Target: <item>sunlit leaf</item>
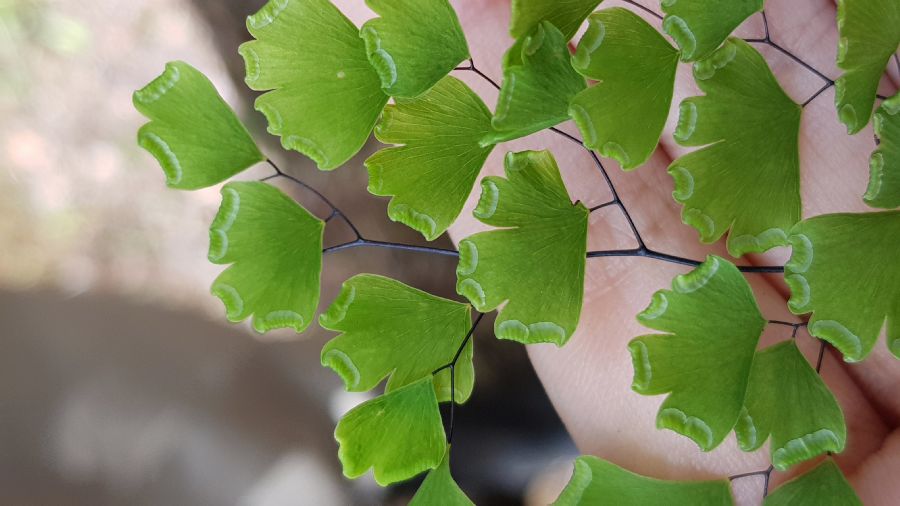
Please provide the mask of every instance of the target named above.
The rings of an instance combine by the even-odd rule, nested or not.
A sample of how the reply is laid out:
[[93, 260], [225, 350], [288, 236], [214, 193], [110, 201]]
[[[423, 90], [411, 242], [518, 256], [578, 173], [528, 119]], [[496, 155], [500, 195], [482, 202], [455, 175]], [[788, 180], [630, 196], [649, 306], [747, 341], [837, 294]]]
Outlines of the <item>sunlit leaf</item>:
[[527, 343], [551, 342], [562, 346], [576, 329], [582, 307], [588, 211], [583, 204], [571, 202], [555, 161], [549, 151], [525, 151], [517, 153], [508, 153], [505, 159], [505, 177], [486, 177], [481, 181], [482, 193], [473, 215], [482, 222], [502, 229], [478, 233], [463, 239], [459, 245], [460, 257], [457, 269], [457, 292], [467, 297], [480, 312], [488, 312], [507, 302], [496, 319], [494, 328], [496, 337]]
[[671, 290], [661, 290], [653, 294], [651, 303], [637, 318], [643, 325], [667, 334], [640, 336], [629, 343], [635, 373], [632, 386], [636, 392], [646, 395], [670, 394], [662, 404], [657, 417], [657, 427], [673, 430], [695, 441], [702, 450], [708, 451], [716, 447], [734, 427], [742, 408], [755, 349], [766, 322], [761, 315], [746, 279], [733, 264], [718, 256], [709, 256], [705, 262], [689, 273], [677, 276], [673, 281]]
[[155, 157], [165, 173], [167, 185], [173, 188], [190, 190], [214, 185], [265, 159], [246, 129], [229, 106], [225, 103], [212, 84], [201, 72], [184, 62], [177, 61], [167, 63], [165, 71], [143, 88], [133, 93], [133, 106], [151, 121], [141, 127], [138, 133], [138, 144]]
[[861, 502], [853, 489], [835, 463], [830, 459], [825, 461], [812, 470], [782, 485], [767, 497], [764, 502], [764, 506], [863, 506]]
[[388, 98], [382, 91], [379, 76], [368, 61], [365, 46], [356, 27], [328, 0], [269, 0], [261, 10], [247, 19], [248, 30], [257, 39], [242, 44], [239, 49], [246, 66], [246, 83], [253, 90], [272, 90], [256, 98], [255, 107], [268, 119], [268, 132], [281, 137], [284, 148], [298, 151], [313, 159], [320, 169], [328, 170], [338, 167], [359, 151], [369, 136], [377, 118]]
[[796, 344], [792, 340], [777, 344], [757, 353], [752, 366], [749, 385], [740, 419], [734, 428], [741, 448], [746, 451], [752, 451], [761, 447], [771, 433], [772, 439], [770, 447], [771, 459], [775, 468], [785, 470], [795, 464], [827, 452], [841, 453], [846, 442], [846, 427], [843, 414], [834, 397], [820, 377], [798, 350]]
[[788, 231], [800, 218], [799, 133], [802, 108], [784, 93], [761, 55], [741, 39], [730, 39], [709, 58], [694, 64], [694, 77], [705, 96], [690, 97], [681, 103], [675, 139], [684, 146], [706, 146], [674, 160], [668, 169], [675, 182], [674, 199], [683, 204], [682, 221], [697, 229], [703, 242], [714, 242], [730, 228], [727, 242], [728, 252], [736, 257], [751, 252], [761, 252], [776, 246], [786, 245]]
[[601, 0], [512, 0], [511, 7], [510, 36], [517, 39], [529, 33], [542, 21], [549, 21], [561, 31], [567, 41], [572, 38], [585, 18], [594, 10]]
[[874, 130], [880, 141], [878, 148], [872, 154], [870, 160], [870, 179], [864, 199], [870, 206], [882, 208], [892, 208], [900, 206], [900, 92], [885, 101], [876, 112], [874, 118]]
[[449, 465], [450, 453], [449, 445], [440, 466], [429, 472], [425, 479], [408, 506], [474, 506], [473, 502], [469, 499], [452, 478]]
[[567, 41], [557, 28], [548, 22], [542, 22], [531, 33], [515, 43], [509, 51], [517, 54], [504, 57], [504, 77], [492, 123], [493, 131], [482, 143], [492, 144], [524, 136], [551, 127], [568, 119], [569, 100], [586, 87], [585, 80], [571, 66]]
[[311, 322], [318, 303], [320, 280], [324, 223], [275, 187], [261, 182], [231, 182], [221, 188], [222, 202], [209, 230], [210, 244], [208, 258], [214, 264], [232, 264], [216, 278], [210, 291], [224, 302], [227, 319], [236, 323], [253, 315], [253, 328], [260, 333], [273, 329], [289, 327], [301, 333]]
[[381, 121], [375, 130], [376, 137], [382, 142], [401, 146], [382, 149], [367, 159], [365, 163], [369, 174], [369, 192], [376, 195], [393, 196], [388, 207], [388, 216], [420, 232], [429, 240], [433, 240], [444, 232], [457, 218], [489, 153], [494, 146], [481, 147], [478, 142], [490, 129], [490, 112], [477, 95], [457, 78], [447, 76], [422, 95], [414, 99], [397, 99], [395, 104], [386, 106]]
[[835, 102], [841, 122], [847, 126], [848, 132], [855, 133], [865, 127], [871, 116], [879, 82], [887, 64], [900, 45], [900, 3], [895, 0], [838, 0], [837, 23], [840, 37], [837, 58], [837, 66], [845, 71], [835, 82]]
[[651, 26], [637, 15], [623, 8], [600, 10], [589, 17], [589, 28], [579, 43], [571, 63], [578, 72], [599, 82], [576, 95], [568, 111], [582, 133], [585, 146], [598, 151], [603, 156], [615, 158], [625, 170], [644, 164], [656, 148], [670, 108], [678, 59], [677, 51]]
[[808, 328], [810, 334], [828, 341], [844, 354], [844, 361], [853, 362], [863, 360], [871, 351], [886, 320], [888, 348], [900, 359], [900, 264], [897, 260], [900, 249], [900, 210], [875, 213], [823, 215], [799, 222], [791, 231], [792, 256], [785, 266], [785, 279], [792, 290], [788, 308], [795, 314], [813, 313]]
[[381, 17], [368, 20], [360, 29], [360, 36], [364, 39], [369, 60], [381, 79], [381, 86], [386, 94], [397, 97], [414, 97], [424, 92], [446, 75], [459, 63], [470, 56], [465, 37], [455, 12], [447, 0], [366, 0], [366, 4]]
[[753, 14], [763, 9], [764, 0], [662, 0], [661, 6], [664, 13], [663, 30], [674, 40], [681, 50], [681, 58], [685, 61], [699, 60], [716, 50], [741, 23]]
[[339, 422], [335, 431], [335, 438], [340, 445], [338, 456], [343, 466], [343, 473], [350, 478], [357, 478], [373, 467], [375, 481], [382, 486], [408, 479], [420, 473], [436, 467], [442, 462], [446, 447], [445, 435], [431, 376], [427, 377], [363, 403], [349, 411]]
[[[368, 391], [390, 375], [386, 388], [387, 393], [429, 375], [435, 370], [450, 363], [472, 324], [469, 305], [435, 296], [392, 279], [370, 274], [359, 274], [344, 282], [340, 293], [319, 320], [321, 327], [343, 333], [324, 345], [321, 356], [322, 364], [333, 369], [341, 377], [349, 391]], [[470, 340], [455, 366], [456, 400], [463, 403], [472, 391], [474, 376], [472, 364], [472, 344]], [[449, 369], [445, 369], [434, 376], [439, 401], [448, 401], [451, 395]]]
[[575, 468], [571, 479], [553, 506], [604, 505], [631, 506], [729, 506], [733, 504], [728, 480], [702, 481], [665, 481], [647, 477], [633, 473], [607, 461], [591, 456], [580, 456], [575, 461]]

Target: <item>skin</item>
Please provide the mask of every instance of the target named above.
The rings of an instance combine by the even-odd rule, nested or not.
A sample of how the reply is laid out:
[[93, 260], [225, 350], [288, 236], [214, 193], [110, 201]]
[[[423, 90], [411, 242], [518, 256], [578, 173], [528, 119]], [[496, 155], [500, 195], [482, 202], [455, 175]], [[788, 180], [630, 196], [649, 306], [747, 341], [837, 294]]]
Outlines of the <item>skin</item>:
[[[528, 348], [532, 362], [559, 414], [582, 453], [601, 456], [638, 473], [665, 479], [706, 479], [765, 469], [769, 465], [768, 444], [755, 453], [740, 452], [732, 435], [716, 449], [705, 454], [684, 436], [655, 428], [655, 415], [665, 396], [640, 396], [630, 390], [633, 371], [626, 345], [633, 337], [653, 332], [640, 326], [633, 317], [645, 307], [654, 291], [669, 286], [673, 277], [687, 268], [649, 259], [606, 258], [587, 260], [584, 306], [578, 330], [566, 346], [534, 345]], [[848, 427], [847, 449], [835, 458], [866, 506], [900, 505], [900, 394], [900, 363], [888, 353], [882, 336], [872, 355], [860, 364], [847, 364], [830, 348], [826, 350], [821, 374], [844, 411]], [[831, 212], [871, 212], [862, 200], [868, 179], [868, 158], [874, 146], [871, 126], [851, 138], [836, 117], [833, 88], [825, 91], [804, 110], [800, 147], [804, 218]], [[680, 66], [672, 109], [659, 149], [647, 163], [634, 172], [624, 174], [612, 160], [602, 160], [647, 245], [656, 250], [698, 259], [712, 253], [728, 258], [724, 243], [701, 245], [695, 231], [680, 222], [680, 208], [670, 196], [674, 186], [665, 169], [673, 159], [689, 151], [672, 141], [679, 100], [698, 93], [687, 65]], [[838, 39], [835, 22], [836, 9], [832, 0], [768, 0], [766, 7], [772, 39], [833, 79], [841, 74], [834, 63]], [[526, 149], [550, 149], [556, 157], [571, 196], [590, 207], [611, 201], [609, 190], [587, 154], [580, 147], [549, 131], [497, 146], [481, 175], [502, 175], [502, 154]], [[478, 68], [499, 82], [502, 54], [511, 43], [507, 33], [509, 6], [506, 0], [469, 0], [454, 2]], [[801, 104], [821, 87], [823, 81], [768, 46], [757, 44], [785, 91]], [[588, 249], [613, 249], [635, 247], [634, 239], [619, 209], [613, 205], [591, 214]], [[786, 309], [789, 292], [778, 275], [747, 275], [765, 318], [801, 322]], [[762, 477], [735, 480], [734, 491], [737, 504], [760, 504], [762, 493]], [[455, 240], [485, 228], [470, 216], [478, 197], [478, 184], [459, 220], [450, 231]], [[498, 92], [471, 72], [456, 72], [492, 107]], [[783, 264], [790, 252], [783, 247], [745, 260], [758, 265]], [[797, 336], [798, 346], [814, 364], [820, 345], [802, 329]], [[372, 16], [357, 2], [343, 1], [337, 3], [358, 24]], [[893, 95], [900, 80], [893, 60], [879, 90], [882, 95]], [[790, 328], [771, 324], [763, 335], [762, 346], [790, 337]], [[755, 38], [764, 34], [760, 15], [749, 19], [735, 34]], [[608, 0], [599, 7], [625, 6], [659, 28], [659, 22], [639, 9], [613, 0]], [[772, 489], [814, 462], [772, 476]], [[573, 124], [564, 124], [563, 130], [579, 135]]]

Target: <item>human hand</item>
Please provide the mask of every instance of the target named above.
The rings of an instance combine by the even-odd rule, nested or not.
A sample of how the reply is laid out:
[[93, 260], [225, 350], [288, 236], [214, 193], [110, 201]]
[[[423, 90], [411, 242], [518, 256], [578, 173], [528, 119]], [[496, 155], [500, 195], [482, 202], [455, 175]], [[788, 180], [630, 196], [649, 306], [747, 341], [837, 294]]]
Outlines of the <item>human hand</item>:
[[[768, 450], [746, 453], [739, 450], [732, 436], [710, 453], [703, 453], [690, 440], [673, 432], [655, 429], [655, 415], [664, 396], [644, 397], [630, 391], [633, 371], [626, 345], [633, 337], [649, 332], [634, 319], [656, 290], [669, 287], [672, 277], [688, 269], [648, 258], [596, 258], [587, 260], [584, 306], [578, 330], [566, 346], [529, 345], [529, 355], [555, 406], [582, 453], [600, 456], [641, 474], [668, 479], [715, 478], [768, 468]], [[900, 483], [894, 478], [900, 471], [900, 397], [895, 393], [900, 381], [900, 363], [889, 354], [882, 339], [863, 363], [849, 365], [828, 347], [822, 366], [822, 376], [844, 410], [848, 428], [847, 449], [835, 458], [866, 505], [900, 505]], [[805, 107], [800, 140], [803, 217], [835, 212], [869, 212], [861, 198], [868, 181], [868, 158], [874, 146], [871, 126], [854, 136], [848, 136], [835, 111], [832, 86]], [[672, 199], [673, 184], [665, 169], [671, 161], [687, 151], [671, 138], [678, 111], [672, 110], [658, 150], [644, 166], [626, 175], [611, 159], [602, 161], [643, 239], [655, 250], [701, 260], [711, 252], [728, 258], [723, 242], [702, 246], [694, 229], [680, 223], [680, 207]], [[838, 44], [834, 4], [829, 0], [769, 0], [766, 9], [771, 39], [832, 79], [841, 74], [834, 64]], [[589, 207], [611, 201], [611, 192], [585, 150], [561, 136], [547, 131], [497, 147], [487, 163], [483, 175], [502, 174], [502, 154], [527, 149], [550, 149], [557, 159], [571, 196]], [[509, 3], [502, 0], [455, 2], [476, 66], [499, 83], [502, 53], [512, 44], [508, 36]], [[765, 57], [786, 92], [799, 104], [813, 96], [827, 82], [769, 45], [753, 44]], [[588, 250], [634, 248], [635, 239], [620, 209], [612, 205], [591, 214]], [[801, 321], [789, 313], [786, 303], [789, 293], [779, 275], [747, 274], [764, 315], [771, 320]], [[761, 476], [733, 482], [738, 504], [760, 504], [763, 489]], [[479, 193], [476, 189], [450, 235], [457, 239], [486, 228], [470, 217]], [[673, 109], [685, 97], [699, 94], [687, 65], [679, 66]], [[457, 72], [492, 107], [497, 90], [473, 73]], [[821, 344], [801, 329], [796, 344], [815, 365]], [[735, 33], [739, 36], [756, 39], [765, 35], [761, 15], [755, 15]], [[782, 248], [749, 259], [753, 264], [782, 265], [790, 253]], [[790, 327], [769, 325], [762, 339], [762, 347], [790, 337]], [[893, 63], [880, 91], [882, 95], [893, 95], [900, 77]], [[659, 20], [632, 5], [608, 0], [599, 7], [625, 6], [659, 28]], [[772, 476], [772, 487], [808, 468], [809, 464]], [[572, 124], [560, 128], [577, 135]], [[643, 2], [658, 11], [657, 2]]]

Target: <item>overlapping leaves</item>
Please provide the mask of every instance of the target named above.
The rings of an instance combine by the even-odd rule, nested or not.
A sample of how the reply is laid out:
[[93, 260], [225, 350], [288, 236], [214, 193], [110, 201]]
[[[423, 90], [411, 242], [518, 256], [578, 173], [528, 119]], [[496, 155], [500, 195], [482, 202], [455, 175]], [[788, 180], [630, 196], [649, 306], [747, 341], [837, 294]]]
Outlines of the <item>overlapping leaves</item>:
[[561, 31], [566, 41], [572, 38], [585, 18], [594, 10], [601, 0], [512, 0], [511, 9], [510, 36], [517, 39], [528, 34], [542, 21], [549, 21]]
[[210, 244], [208, 258], [214, 264], [233, 264], [216, 278], [210, 290], [225, 304], [227, 318], [235, 323], [253, 315], [253, 328], [260, 333], [273, 329], [288, 327], [301, 333], [311, 322], [318, 303], [320, 280], [324, 223], [275, 187], [261, 182], [230, 182], [221, 189], [222, 200], [220, 208], [209, 230]]
[[800, 353], [793, 341], [782, 342], [758, 352], [756, 347], [766, 322], [761, 315], [747, 281], [735, 266], [723, 258], [711, 256], [693, 272], [675, 277], [673, 289], [656, 292], [649, 307], [637, 316], [641, 324], [668, 334], [638, 337], [629, 344], [635, 371], [633, 389], [647, 395], [670, 393], [660, 408], [657, 419], [658, 427], [671, 429], [694, 440], [705, 451], [713, 450], [734, 428], [743, 451], [755, 451], [771, 436], [772, 465], [781, 470], [826, 452], [840, 452], [846, 441], [846, 426], [839, 406], [819, 376]]
[[900, 3], [895, 0], [838, 0], [837, 24], [840, 38], [837, 59], [838, 66], [845, 71], [835, 82], [835, 102], [840, 120], [846, 125], [849, 133], [856, 133], [866, 126], [871, 116], [879, 82], [887, 64], [900, 45]]
[[366, 51], [370, 62], [379, 75], [384, 92], [390, 96], [410, 98], [423, 93], [447, 74], [459, 63], [470, 56], [466, 40], [455, 12], [447, 0], [366, 0], [366, 4], [381, 17], [367, 21], [359, 31], [366, 44]]
[[580, 41], [572, 62], [573, 67], [583, 75], [597, 81], [597, 84], [580, 93], [572, 100], [569, 111], [582, 133], [585, 146], [598, 151], [603, 156], [615, 158], [624, 169], [636, 168], [647, 160], [657, 145], [668, 114], [673, 92], [678, 55], [675, 49], [652, 27], [632, 12], [622, 8], [613, 8], [596, 12], [589, 17], [589, 28]]
[[665, 16], [663, 20], [663, 30], [674, 40], [681, 50], [681, 58], [685, 61], [697, 61], [709, 55], [718, 48], [739, 25], [751, 15], [763, 9], [764, 0], [662, 0], [661, 6]]
[[872, 154], [870, 160], [870, 179], [864, 199], [870, 206], [882, 208], [892, 208], [900, 206], [900, 93], [884, 101], [874, 115], [874, 131], [880, 142], [878, 147]]
[[444, 457], [446, 448], [445, 435], [432, 378], [429, 376], [363, 403], [349, 411], [338, 424], [335, 431], [335, 438], [340, 445], [338, 456], [343, 466], [343, 473], [350, 478], [356, 478], [364, 474], [372, 467], [376, 483], [383, 486], [407, 479], [438, 466]]
[[567, 341], [576, 328], [582, 306], [588, 211], [581, 203], [572, 203], [552, 155], [547, 151], [527, 151], [507, 154], [505, 161], [505, 177], [487, 177], [482, 180], [482, 193], [474, 214], [481, 222], [501, 229], [478, 233], [464, 239], [459, 243], [460, 258], [457, 270], [457, 292], [467, 297], [480, 312], [488, 312], [506, 303], [495, 321], [495, 334], [498, 338], [514, 340], [524, 343], [551, 342], [561, 346]]
[[839, 453], [843, 450], [846, 440], [846, 427], [842, 411], [821, 378], [801, 354], [793, 341], [786, 341], [770, 347], [757, 353], [754, 359], [743, 409], [735, 430], [741, 449], [752, 452], [762, 446], [771, 433], [772, 438], [770, 449], [772, 463], [776, 469], [784, 470], [797, 463], [828, 452]]
[[163, 73], [133, 95], [134, 107], [152, 121], [139, 128], [137, 143], [155, 157], [165, 173], [167, 185], [173, 188], [190, 190], [206, 187], [223, 181], [256, 163], [265, 159], [245, 128], [211, 83], [201, 72], [184, 62], [176, 61], [167, 64]]
[[791, 231], [792, 256], [785, 266], [785, 278], [791, 289], [790, 310], [796, 314], [813, 313], [808, 326], [810, 334], [829, 342], [842, 352], [846, 361], [855, 362], [864, 359], [872, 350], [880, 332], [887, 322], [887, 344], [894, 356], [900, 359], [900, 265], [897, 261], [897, 253], [900, 249], [900, 210], [875, 213], [823, 215], [799, 222]]
[[585, 81], [572, 67], [566, 37], [553, 25], [546, 21], [539, 24], [528, 34], [514, 44], [504, 58], [503, 81], [495, 112], [491, 122], [494, 131], [484, 139], [481, 143], [492, 144], [524, 136], [551, 127], [568, 119], [568, 108], [570, 100], [586, 86]]
[[674, 198], [683, 205], [682, 220], [697, 229], [703, 242], [718, 240], [730, 228], [727, 242], [728, 252], [736, 257], [751, 252], [761, 252], [776, 246], [786, 245], [788, 231], [800, 219], [799, 132], [802, 109], [784, 93], [761, 55], [741, 39], [730, 39], [707, 59], [694, 64], [694, 76], [705, 96], [690, 97], [681, 103], [675, 139], [684, 146], [706, 146], [674, 160], [668, 169], [675, 182]]
[[[349, 391], [368, 391], [389, 375], [385, 390], [389, 392], [418, 380], [452, 361], [471, 324], [470, 306], [429, 294], [392, 279], [370, 274], [359, 274], [344, 282], [340, 293], [319, 320], [321, 327], [343, 333], [324, 345], [321, 356], [322, 364], [331, 368], [341, 377]], [[464, 402], [473, 390], [474, 370], [472, 364], [472, 342], [468, 341], [455, 367], [455, 394], [457, 402]], [[448, 401], [451, 394], [449, 368], [434, 376], [439, 401]]]
[[414, 99], [397, 99], [395, 104], [386, 106], [381, 121], [375, 130], [375, 135], [381, 142], [401, 145], [380, 150], [365, 161], [369, 176], [369, 190], [373, 195], [393, 196], [388, 207], [388, 216], [420, 232], [430, 241], [444, 232], [457, 218], [493, 145], [483, 147], [478, 143], [490, 130], [490, 112], [477, 95], [458, 79], [449, 76], [444, 78], [428, 91]]
[[637, 316], [643, 325], [667, 334], [641, 336], [628, 343], [635, 371], [632, 387], [637, 392], [646, 395], [670, 394], [662, 404], [657, 417], [657, 426], [675, 431], [692, 439], [703, 451], [709, 451], [718, 445], [734, 427], [742, 408], [756, 346], [766, 322], [761, 315], [746, 280], [734, 265], [721, 257], [712, 256], [690, 273], [677, 276], [672, 283], [672, 290], [662, 290], [655, 293], [648, 308]]
[[369, 136], [377, 118], [388, 98], [382, 91], [380, 78], [368, 60], [365, 45], [356, 27], [328, 0], [269, 0], [261, 10], [247, 19], [247, 29], [257, 39], [241, 44], [239, 51], [246, 63], [246, 83], [252, 90], [271, 90], [257, 98], [254, 106], [267, 117], [269, 133], [280, 136], [283, 147], [301, 152], [315, 161], [320, 169], [329, 170], [338, 167], [359, 151]]
[[684, 481], [664, 481], [635, 474], [607, 461], [591, 456], [581, 456], [576, 459], [572, 477], [553, 506], [569, 506], [611, 504], [623, 506], [683, 506], [693, 505], [716, 506], [731, 506], [733, 501], [727, 480], [701, 481], [692, 482]]

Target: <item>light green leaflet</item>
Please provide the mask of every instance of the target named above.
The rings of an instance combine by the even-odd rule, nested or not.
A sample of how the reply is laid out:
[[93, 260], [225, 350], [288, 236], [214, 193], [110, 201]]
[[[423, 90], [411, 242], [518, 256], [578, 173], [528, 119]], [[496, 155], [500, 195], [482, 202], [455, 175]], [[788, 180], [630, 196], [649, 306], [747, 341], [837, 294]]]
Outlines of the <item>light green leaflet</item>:
[[892, 208], [900, 206], [900, 92], [892, 97], [884, 101], [874, 115], [874, 130], [880, 141], [878, 148], [872, 154], [870, 160], [870, 179], [864, 199], [868, 205], [881, 208]]
[[744, 402], [744, 407], [735, 429], [740, 446], [745, 451], [753, 451], [761, 447], [771, 433], [772, 439], [770, 447], [771, 461], [775, 468], [783, 471], [795, 464], [827, 452], [839, 453], [843, 450], [846, 439], [846, 427], [842, 411], [821, 378], [800, 353], [792, 339], [775, 345], [756, 353], [750, 375], [750, 384]]
[[851, 486], [847, 481], [842, 472], [832, 460], [828, 459], [812, 470], [782, 485], [767, 497], [764, 502], [764, 506], [862, 506], [862, 503]]
[[455, 12], [447, 0], [366, 0], [366, 4], [381, 17], [367, 21], [360, 30], [360, 36], [364, 39], [369, 60], [381, 79], [381, 86], [386, 94], [396, 97], [415, 97], [424, 92], [446, 75], [459, 63], [470, 56], [465, 37]]
[[505, 163], [506, 179], [499, 177], [486, 177], [481, 181], [482, 193], [473, 215], [482, 222], [502, 229], [478, 233], [463, 239], [459, 245], [460, 257], [457, 269], [457, 292], [467, 297], [480, 312], [492, 311], [506, 301], [505, 306], [495, 320], [494, 330], [497, 337], [527, 344], [549, 342], [562, 346], [571, 336], [577, 325], [582, 307], [588, 217], [589, 211], [580, 203], [572, 204], [555, 161], [549, 151], [525, 151], [506, 154]]
[[678, 59], [678, 53], [655, 29], [634, 13], [623, 8], [611, 8], [594, 13], [589, 18], [589, 26], [572, 59], [572, 65], [579, 73], [599, 82], [580, 93], [572, 100], [569, 111], [582, 133], [585, 145], [606, 157], [615, 158], [624, 169], [632, 169], [644, 163], [656, 148], [670, 108]]
[[261, 182], [230, 182], [221, 189], [222, 203], [209, 231], [210, 243], [208, 258], [214, 264], [233, 264], [216, 278], [210, 291], [223, 301], [227, 318], [234, 323], [253, 315], [253, 328], [260, 334], [272, 329], [289, 327], [301, 333], [312, 320], [319, 298], [324, 223], [275, 187]]
[[702, 59], [717, 49], [740, 24], [751, 15], [763, 9], [764, 0], [662, 0], [661, 6], [664, 13], [663, 30], [674, 40], [681, 50], [681, 58], [685, 61], [693, 61]]
[[474, 506], [474, 504], [459, 487], [452, 478], [449, 465], [450, 453], [450, 447], [448, 446], [443, 459], [438, 467], [430, 471], [408, 506]]
[[516, 42], [504, 59], [504, 77], [492, 123], [494, 131], [482, 140], [482, 144], [492, 144], [521, 137], [551, 127], [568, 119], [568, 108], [570, 100], [586, 86], [585, 80], [571, 66], [567, 41], [557, 28], [548, 22], [542, 22], [528, 35]]
[[386, 106], [381, 121], [375, 130], [375, 135], [381, 142], [400, 146], [382, 149], [367, 159], [365, 163], [369, 174], [369, 193], [382, 196], [394, 196], [388, 207], [388, 216], [420, 232], [427, 240], [433, 240], [444, 232], [457, 218], [489, 153], [494, 146], [481, 147], [478, 142], [490, 129], [490, 112], [478, 96], [461, 81], [448, 75], [425, 93], [414, 99], [395, 99], [395, 104]]
[[226, 104], [210, 81], [201, 72], [184, 62], [168, 62], [163, 73], [143, 88], [133, 93], [134, 107], [151, 121], [141, 127], [138, 133], [138, 144], [152, 154], [163, 168], [168, 187], [190, 190], [206, 187], [219, 183], [265, 158], [231, 108]]
[[837, 24], [840, 37], [837, 58], [837, 66], [845, 71], [835, 82], [835, 102], [840, 120], [846, 125], [849, 133], [856, 133], [866, 126], [871, 115], [878, 85], [887, 64], [900, 45], [900, 3], [895, 0], [838, 0]]
[[[469, 305], [438, 297], [385, 277], [369, 274], [359, 274], [344, 282], [340, 293], [319, 320], [321, 327], [343, 333], [324, 345], [321, 356], [322, 364], [333, 369], [341, 377], [349, 391], [368, 391], [390, 375], [385, 391], [389, 392], [427, 376], [431, 376], [432, 371], [450, 363], [472, 324]], [[470, 339], [455, 368], [456, 402], [465, 402], [473, 389], [472, 343]], [[448, 368], [435, 375], [435, 385], [439, 401], [450, 401], [450, 376]]]
[[653, 294], [651, 303], [638, 317], [640, 324], [667, 334], [640, 336], [629, 343], [635, 373], [632, 387], [636, 392], [646, 395], [670, 394], [662, 404], [657, 417], [657, 427], [670, 429], [691, 439], [705, 452], [715, 448], [734, 427], [742, 408], [755, 350], [766, 321], [761, 315], [748, 283], [736, 267], [725, 259], [710, 255], [706, 261], [694, 270], [673, 279], [672, 290], [661, 290]]
[[687, 98], [680, 105], [680, 115], [674, 137], [683, 146], [706, 146], [674, 160], [668, 169], [675, 182], [674, 199], [683, 204], [682, 221], [697, 229], [703, 242], [715, 242], [730, 228], [727, 243], [728, 252], [735, 257], [751, 252], [762, 252], [776, 246], [786, 245], [788, 230], [800, 219], [799, 132], [802, 108], [784, 93], [761, 55], [742, 40], [732, 38], [708, 58], [694, 64], [694, 74], [697, 84], [707, 95]]
[[847, 363], [861, 361], [870, 353], [887, 319], [887, 344], [894, 356], [900, 358], [900, 266], [897, 260], [900, 249], [900, 210], [875, 213], [823, 215], [799, 222], [791, 231], [792, 256], [785, 266], [785, 279], [792, 290], [788, 308], [795, 314], [813, 313], [808, 328], [810, 334], [829, 342], [842, 352]]
[[436, 467], [441, 463], [446, 449], [445, 433], [431, 377], [427, 377], [361, 404], [348, 412], [339, 422], [335, 431], [335, 438], [340, 445], [338, 456], [343, 466], [343, 473], [350, 478], [358, 478], [374, 467], [374, 481], [383, 486], [408, 479], [420, 473]]
[[633, 473], [607, 461], [591, 456], [580, 456], [575, 461], [575, 468], [571, 479], [553, 506], [604, 505], [633, 506], [729, 506], [733, 504], [728, 480], [702, 481], [691, 482], [685, 481], [665, 481], [647, 477]]
[[510, 35], [516, 39], [528, 34], [542, 21], [549, 21], [561, 31], [567, 41], [574, 36], [584, 19], [594, 10], [601, 0], [512, 0], [511, 7]]
[[298, 151], [313, 159], [321, 170], [329, 170], [340, 166], [359, 151], [368, 138], [378, 116], [388, 98], [382, 91], [380, 78], [368, 61], [364, 43], [354, 25], [328, 0], [269, 0], [261, 10], [247, 19], [248, 30], [257, 39], [241, 44], [239, 51], [246, 63], [246, 83], [253, 90], [272, 90], [258, 97], [254, 106], [267, 117], [269, 133], [280, 136], [284, 148]]

